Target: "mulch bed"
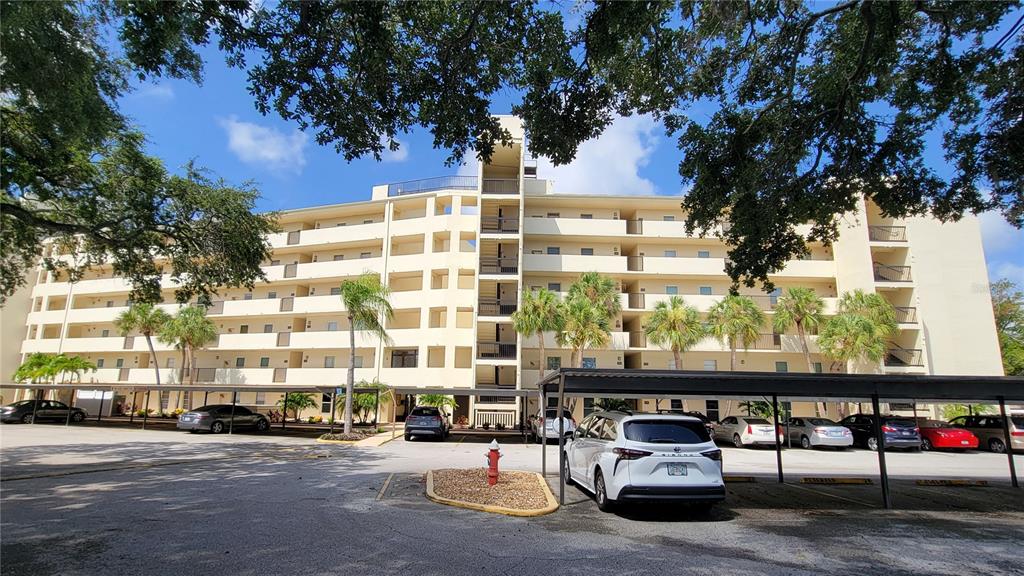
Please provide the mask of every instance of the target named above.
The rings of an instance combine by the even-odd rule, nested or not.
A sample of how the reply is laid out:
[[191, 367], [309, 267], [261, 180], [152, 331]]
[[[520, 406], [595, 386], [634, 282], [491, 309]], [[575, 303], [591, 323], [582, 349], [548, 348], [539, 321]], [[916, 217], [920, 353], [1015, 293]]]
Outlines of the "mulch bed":
[[329, 433], [321, 435], [319, 438], [323, 440], [344, 441], [357, 441], [377, 434], [376, 430], [364, 431], [354, 430], [351, 434], [337, 433], [333, 434]]
[[472, 469], [445, 469], [432, 471], [434, 493], [439, 497], [479, 504], [521, 510], [529, 510], [545, 508], [548, 504], [544, 490], [537, 475], [533, 473], [514, 471], [503, 471], [499, 473], [498, 483], [494, 486], [487, 485], [487, 471], [484, 467]]

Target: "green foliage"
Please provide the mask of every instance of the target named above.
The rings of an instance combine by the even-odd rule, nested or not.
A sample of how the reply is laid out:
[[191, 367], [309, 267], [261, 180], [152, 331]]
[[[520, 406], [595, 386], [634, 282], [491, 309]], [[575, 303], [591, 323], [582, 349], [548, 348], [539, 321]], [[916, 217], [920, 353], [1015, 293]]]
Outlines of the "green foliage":
[[992, 284], [991, 289], [993, 309], [1005, 374], [1016, 376], [1024, 375], [1024, 295], [1013, 282], [1003, 279]]
[[852, 313], [841, 313], [830, 319], [819, 334], [818, 343], [821, 353], [830, 358], [835, 362], [845, 364], [852, 361], [863, 361], [880, 362], [885, 355], [888, 335], [879, 325], [866, 316]]
[[421, 394], [416, 396], [416, 405], [431, 406], [441, 408], [448, 408], [453, 410], [459, 407], [453, 396], [438, 394]]
[[557, 294], [545, 288], [541, 288], [537, 291], [523, 292], [521, 304], [511, 316], [514, 331], [523, 336], [537, 335], [538, 339], [540, 364], [539, 369], [542, 378], [546, 370], [545, 332], [553, 332], [558, 333], [564, 325], [563, 311]]
[[597, 272], [592, 271], [583, 273], [570, 287], [567, 295], [567, 299], [581, 298], [589, 301], [605, 312], [610, 322], [621, 312], [621, 304], [620, 295], [617, 289], [615, 280], [608, 276], [603, 275]]
[[991, 412], [991, 406], [982, 404], [967, 405], [963, 404], [946, 404], [942, 408], [943, 418], [948, 421], [959, 416], [985, 414]]
[[350, 350], [350, 366], [346, 383], [345, 408], [343, 415], [344, 429], [345, 434], [351, 433], [353, 416], [352, 401], [354, 390], [354, 372], [356, 349], [355, 330], [367, 331], [386, 344], [392, 342], [386, 331], [385, 324], [393, 317], [393, 310], [389, 300], [390, 290], [382, 284], [378, 275], [370, 273], [365, 273], [357, 278], [343, 281], [340, 287], [341, 299], [349, 320]]
[[[386, 385], [375, 379], [371, 381], [361, 380], [354, 385], [355, 393], [353, 399], [353, 409], [361, 424], [368, 422], [370, 416], [376, 413], [378, 406], [388, 403], [391, 399]], [[334, 412], [340, 411], [344, 403], [337, 400], [344, 400], [344, 395], [339, 395], [334, 400]]]
[[176, 314], [163, 324], [158, 335], [158, 340], [166, 344], [175, 346], [182, 354], [183, 361], [181, 366], [182, 374], [188, 373], [189, 384], [194, 384], [195, 370], [195, 355], [197, 351], [216, 341], [218, 337], [216, 325], [206, 316], [206, 308], [199, 306], [186, 306], [179, 309]]
[[746, 411], [752, 416], [763, 418], [770, 421], [773, 421], [774, 415], [774, 408], [771, 402], [765, 400], [763, 401], [748, 401], [740, 402], [737, 406], [739, 410]]
[[289, 392], [281, 399], [277, 401], [276, 405], [281, 408], [286, 414], [290, 409], [297, 420], [301, 411], [307, 409], [316, 407], [317, 403], [314, 398], [314, 394], [297, 392]]
[[846, 292], [841, 296], [838, 306], [838, 314], [853, 314], [862, 316], [869, 320], [876, 325], [877, 330], [887, 337], [892, 337], [898, 332], [895, 309], [884, 297], [877, 293], [866, 293], [859, 288], [851, 292]]
[[572, 349], [571, 366], [577, 368], [582, 365], [582, 351], [589, 348], [600, 348], [606, 345], [610, 337], [610, 321], [607, 310], [581, 295], [577, 295], [566, 299], [561, 305], [563, 322], [561, 330], [556, 333], [556, 342], [563, 347]]
[[64, 354], [58, 354], [54, 355], [41, 353], [31, 353], [17, 369], [11, 379], [19, 383], [29, 382], [38, 383], [54, 381], [60, 376], [65, 375], [70, 376], [72, 382], [76, 380], [80, 382], [82, 373], [97, 370], [95, 364], [77, 356], [68, 356]]
[[697, 309], [688, 305], [678, 296], [673, 296], [667, 301], [661, 301], [656, 305], [654, 313], [647, 318], [644, 330], [649, 341], [661, 347], [670, 349], [673, 353], [676, 370], [683, 370], [681, 354], [699, 342], [705, 337], [706, 331]]
[[765, 315], [751, 298], [741, 295], [729, 294], [710, 308], [707, 315], [708, 332], [721, 342], [729, 347], [731, 352], [730, 363], [730, 370], [735, 370], [735, 352], [740, 344], [746, 349], [756, 341], [765, 322]]
[[593, 402], [596, 409], [607, 411], [628, 411], [632, 408], [630, 404], [626, 399], [613, 398], [598, 398]]
[[162, 309], [150, 303], [133, 303], [128, 310], [120, 313], [114, 320], [115, 326], [123, 336], [127, 336], [132, 332], [137, 331], [148, 338], [155, 334], [159, 334], [167, 323], [173, 319]]
[[784, 333], [792, 327], [796, 327], [808, 367], [808, 373], [814, 371], [809, 348], [807, 331], [817, 329], [824, 321], [823, 313], [824, 303], [823, 299], [816, 294], [813, 289], [802, 287], [788, 288], [784, 295], [780, 297], [774, 309], [773, 320], [774, 329], [778, 333]]

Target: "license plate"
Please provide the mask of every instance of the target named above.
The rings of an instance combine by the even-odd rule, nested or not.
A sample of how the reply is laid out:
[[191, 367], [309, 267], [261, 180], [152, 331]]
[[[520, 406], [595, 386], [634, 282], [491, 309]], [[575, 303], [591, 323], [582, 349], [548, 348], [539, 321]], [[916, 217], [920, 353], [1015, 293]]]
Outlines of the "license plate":
[[670, 463], [667, 467], [669, 477], [670, 476], [687, 476], [687, 466], [684, 464], [674, 464]]
[[965, 440], [962, 440], [961, 443], [963, 445], [969, 445], [969, 441]]
[[839, 437], [843, 434], [839, 431], [829, 431], [828, 434], [829, 437]]
[[901, 434], [905, 436], [909, 436], [912, 435], [912, 432], [908, 431], [902, 431]]

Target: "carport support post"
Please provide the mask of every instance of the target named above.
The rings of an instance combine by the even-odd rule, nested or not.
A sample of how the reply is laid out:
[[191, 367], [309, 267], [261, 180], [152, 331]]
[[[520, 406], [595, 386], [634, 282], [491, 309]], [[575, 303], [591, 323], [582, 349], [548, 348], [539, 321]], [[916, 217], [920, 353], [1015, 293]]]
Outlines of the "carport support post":
[[1009, 420], [1005, 406], [1005, 398], [999, 397], [1000, 412], [1002, 417], [1003, 429], [1006, 449], [1009, 465], [1012, 486], [1016, 488], [1020, 488], [1015, 468], [1014, 457], [1014, 452], [1012, 444], [1012, 437], [1009, 428]]
[[238, 392], [236, 390], [232, 390], [232, 402], [231, 419], [229, 422], [229, 435], [233, 433], [233, 423], [235, 415], [235, 408], [237, 397]]
[[72, 410], [74, 402], [75, 394], [75, 390], [76, 389], [72, 388], [71, 393], [71, 397], [68, 404], [68, 408], [65, 425], [69, 426], [70, 423]]
[[135, 410], [136, 412], [137, 395], [134, 389], [131, 389], [131, 402], [129, 412], [129, 421], [132, 425], [134, 417]]
[[881, 420], [878, 394], [875, 394], [871, 396], [874, 419], [873, 417], [873, 431], [876, 437], [880, 476], [884, 507], [887, 509], [893, 509], [888, 479], [885, 457], [885, 452], [884, 435], [881, 428]]
[[36, 419], [39, 402], [39, 397], [38, 391], [33, 391], [33, 403], [32, 420], [32, 424], [36, 424]]
[[99, 423], [101, 419], [104, 402], [105, 396], [105, 392], [102, 390], [99, 391], [101, 396], [99, 408], [97, 414], [97, 422]]
[[778, 414], [778, 403], [777, 396], [773, 395], [772, 398], [773, 409], [774, 431], [777, 463], [778, 483], [784, 483], [783, 465], [782, 460], [781, 442], [778, 433], [780, 428]]
[[[559, 424], [559, 504], [564, 506], [565, 480], [564, 473], [565, 467], [564, 456], [564, 424], [565, 424], [563, 412], [564, 408], [564, 384], [565, 378], [563, 373], [559, 377], [558, 400], [558, 412], [557, 416]], [[545, 451], [546, 449], [546, 441], [545, 443]]]
[[335, 421], [334, 414], [336, 406], [336, 394], [332, 392], [331, 397], [331, 410], [332, 412], [329, 418], [330, 430], [329, 430], [333, 436]]
[[142, 428], [144, 431], [148, 418], [150, 394], [150, 389], [147, 388], [145, 396], [145, 405], [143, 409], [144, 414]]
[[[542, 419], [538, 426], [538, 432], [540, 436], [540, 441], [542, 453], [542, 476], [546, 478], [546, 454], [547, 450], [546, 441], [546, 436], [545, 432], [546, 426]], [[543, 416], [546, 410], [546, 396], [542, 383], [541, 392], [541, 403], [540, 414]]]

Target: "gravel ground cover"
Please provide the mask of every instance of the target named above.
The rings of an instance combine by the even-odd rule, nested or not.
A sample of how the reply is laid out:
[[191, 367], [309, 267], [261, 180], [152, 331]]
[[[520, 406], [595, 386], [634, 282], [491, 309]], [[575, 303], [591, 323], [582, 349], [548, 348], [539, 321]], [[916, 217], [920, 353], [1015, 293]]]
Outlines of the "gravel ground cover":
[[544, 490], [537, 475], [529, 472], [511, 471], [500, 472], [497, 485], [491, 486], [487, 485], [487, 470], [482, 468], [470, 469], [445, 469], [432, 471], [434, 492], [440, 497], [478, 504], [521, 510], [541, 509], [548, 505]]

